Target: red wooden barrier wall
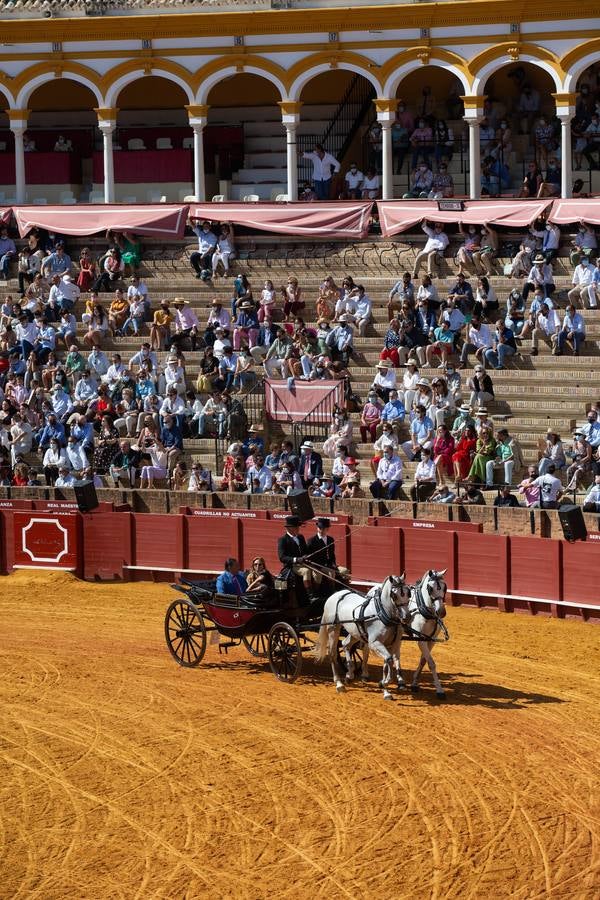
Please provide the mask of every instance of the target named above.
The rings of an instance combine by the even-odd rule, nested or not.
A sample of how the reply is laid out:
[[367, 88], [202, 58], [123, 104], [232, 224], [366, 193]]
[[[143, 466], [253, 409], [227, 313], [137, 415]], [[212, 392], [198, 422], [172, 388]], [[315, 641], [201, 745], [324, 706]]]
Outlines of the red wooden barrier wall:
[[[330, 535], [335, 538], [338, 563], [349, 568], [356, 583], [377, 582], [391, 573], [405, 572], [409, 582], [418, 579], [427, 568], [444, 569], [452, 603], [556, 615], [575, 614], [600, 621], [600, 589], [596, 586], [600, 559], [600, 544], [593, 541], [573, 544], [549, 539], [485, 534], [457, 528], [432, 528], [364, 526], [354, 527], [341, 523], [332, 525]], [[193, 510], [181, 515], [136, 514], [125, 511], [102, 511], [81, 515], [67, 505], [45, 510], [35, 508], [33, 501], [0, 501], [0, 573], [8, 573], [16, 566], [71, 569], [86, 578], [134, 577], [136, 570], [145, 578], [155, 572], [171, 578], [179, 573], [212, 573], [222, 571], [224, 559], [234, 555], [246, 569], [256, 555], [263, 555], [271, 571], [278, 572], [277, 539], [284, 533], [283, 521], [267, 517], [201, 516]], [[307, 539], [314, 533], [314, 523], [307, 523], [302, 530]], [[438, 523], [450, 526], [470, 523]]]

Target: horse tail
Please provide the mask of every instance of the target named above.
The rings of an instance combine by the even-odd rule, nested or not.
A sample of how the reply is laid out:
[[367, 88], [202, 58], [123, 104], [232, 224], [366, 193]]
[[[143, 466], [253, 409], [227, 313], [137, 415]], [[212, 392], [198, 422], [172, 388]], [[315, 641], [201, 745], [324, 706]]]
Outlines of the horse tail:
[[328, 632], [331, 625], [327, 622], [322, 624], [319, 630], [317, 639], [314, 647], [313, 654], [315, 660], [321, 662], [328, 656]]

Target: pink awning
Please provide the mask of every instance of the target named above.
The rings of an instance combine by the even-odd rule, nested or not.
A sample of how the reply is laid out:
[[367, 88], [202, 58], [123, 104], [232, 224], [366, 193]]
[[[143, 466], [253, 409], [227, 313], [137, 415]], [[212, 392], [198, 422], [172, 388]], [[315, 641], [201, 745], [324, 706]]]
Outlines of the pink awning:
[[569, 200], [555, 200], [550, 216], [550, 221], [558, 225], [565, 225], [583, 220], [588, 223], [596, 225], [600, 225], [600, 199], [573, 199]]
[[121, 231], [131, 231], [137, 234], [173, 239], [183, 237], [187, 218], [188, 207], [183, 205], [158, 204], [129, 206], [121, 205], [32, 206], [14, 207], [13, 212], [22, 238], [35, 226], [62, 234], [81, 236], [86, 236], [110, 229]]
[[0, 222], [3, 224], [7, 224], [11, 218], [12, 212], [12, 208], [0, 208]]
[[344, 390], [342, 381], [319, 381], [307, 382], [295, 381], [293, 388], [289, 389], [287, 381], [276, 381], [269, 379], [265, 379], [265, 406], [268, 418], [275, 421], [292, 422], [302, 422], [311, 413], [311, 423], [329, 423], [335, 405], [344, 406]]
[[372, 207], [372, 201], [360, 202], [258, 203], [209, 203], [190, 206], [190, 216], [194, 218], [223, 221], [280, 234], [318, 238], [341, 238], [358, 239], [367, 235]]
[[466, 201], [464, 211], [438, 211], [437, 201], [377, 201], [378, 212], [383, 236], [388, 237], [414, 227], [426, 219], [430, 221], [452, 224], [486, 224], [520, 228], [526, 227], [543, 214], [552, 201], [548, 200], [504, 200]]

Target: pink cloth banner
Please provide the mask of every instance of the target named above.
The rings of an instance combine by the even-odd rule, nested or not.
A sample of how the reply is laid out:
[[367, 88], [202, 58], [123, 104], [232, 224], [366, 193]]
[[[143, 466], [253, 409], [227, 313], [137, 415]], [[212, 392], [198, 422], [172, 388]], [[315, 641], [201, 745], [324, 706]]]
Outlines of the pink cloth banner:
[[331, 421], [334, 405], [344, 406], [344, 395], [343, 382], [337, 381], [304, 382], [296, 380], [291, 390], [288, 386], [287, 381], [277, 381], [265, 379], [265, 404], [268, 417], [273, 421], [296, 422], [301, 422], [311, 413], [311, 423], [327, 423]]
[[7, 225], [10, 220], [12, 213], [12, 208], [0, 208], [0, 222]]
[[573, 199], [569, 200], [555, 200], [549, 217], [550, 221], [558, 225], [565, 225], [577, 222], [581, 219], [587, 223], [596, 225], [600, 224], [600, 199]]
[[121, 231], [131, 231], [137, 234], [167, 238], [182, 238], [185, 230], [188, 206], [159, 204], [129, 206], [121, 205], [32, 206], [13, 208], [20, 236], [24, 238], [34, 225], [61, 234], [86, 236], [110, 229]]
[[425, 219], [434, 222], [441, 222], [449, 224], [486, 224], [520, 228], [526, 227], [543, 214], [550, 204], [551, 200], [505, 200], [465, 201], [465, 209], [461, 211], [438, 211], [437, 201], [376, 201], [383, 237], [389, 237], [419, 225]]
[[190, 206], [190, 216], [194, 218], [223, 221], [280, 234], [318, 238], [342, 238], [357, 239], [367, 236], [373, 203], [371, 201], [361, 202], [260, 203], [210, 203]]

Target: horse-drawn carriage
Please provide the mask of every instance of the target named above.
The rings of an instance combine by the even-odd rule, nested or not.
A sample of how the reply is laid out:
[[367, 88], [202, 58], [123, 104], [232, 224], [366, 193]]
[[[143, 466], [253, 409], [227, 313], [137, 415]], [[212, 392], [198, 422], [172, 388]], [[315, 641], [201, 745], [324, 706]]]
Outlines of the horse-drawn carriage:
[[[303, 652], [311, 651], [314, 646], [313, 636], [320, 628], [325, 598], [317, 598], [307, 602], [302, 590], [296, 588], [293, 574], [286, 578], [275, 578], [273, 591], [268, 596], [218, 594], [214, 581], [183, 581], [171, 587], [185, 596], [172, 601], [165, 616], [165, 637], [170, 652], [179, 664], [186, 667], [194, 667], [200, 664], [206, 650], [208, 633], [219, 641], [219, 650], [226, 653], [230, 647], [243, 645], [252, 656], [268, 659], [273, 674], [280, 680], [293, 682], [301, 672]], [[360, 654], [358, 649], [353, 655], [358, 665]]]
[[336, 592], [327, 598], [308, 600], [292, 574], [274, 579], [274, 590], [268, 596], [219, 594], [214, 581], [185, 581], [171, 586], [182, 595], [170, 603], [165, 618], [165, 637], [169, 650], [177, 662], [184, 667], [196, 667], [205, 655], [208, 633], [217, 638], [220, 653], [242, 643], [252, 656], [268, 659], [273, 674], [282, 681], [293, 682], [301, 672], [303, 652], [312, 651], [318, 660], [329, 656], [337, 689], [344, 690], [344, 683], [360, 675], [367, 677], [368, 654], [370, 647], [384, 659], [384, 675], [381, 683], [386, 699], [390, 697], [387, 687], [395, 669], [399, 689], [404, 687], [400, 669], [400, 645], [403, 640], [416, 641], [422, 653], [411, 687], [415, 691], [423, 665], [427, 662], [432, 674], [438, 697], [444, 696], [431, 655], [432, 646], [440, 629], [448, 636], [443, 622], [446, 586], [441, 573], [430, 570], [412, 587], [406, 584], [403, 577], [390, 576], [364, 596], [349, 588]]

